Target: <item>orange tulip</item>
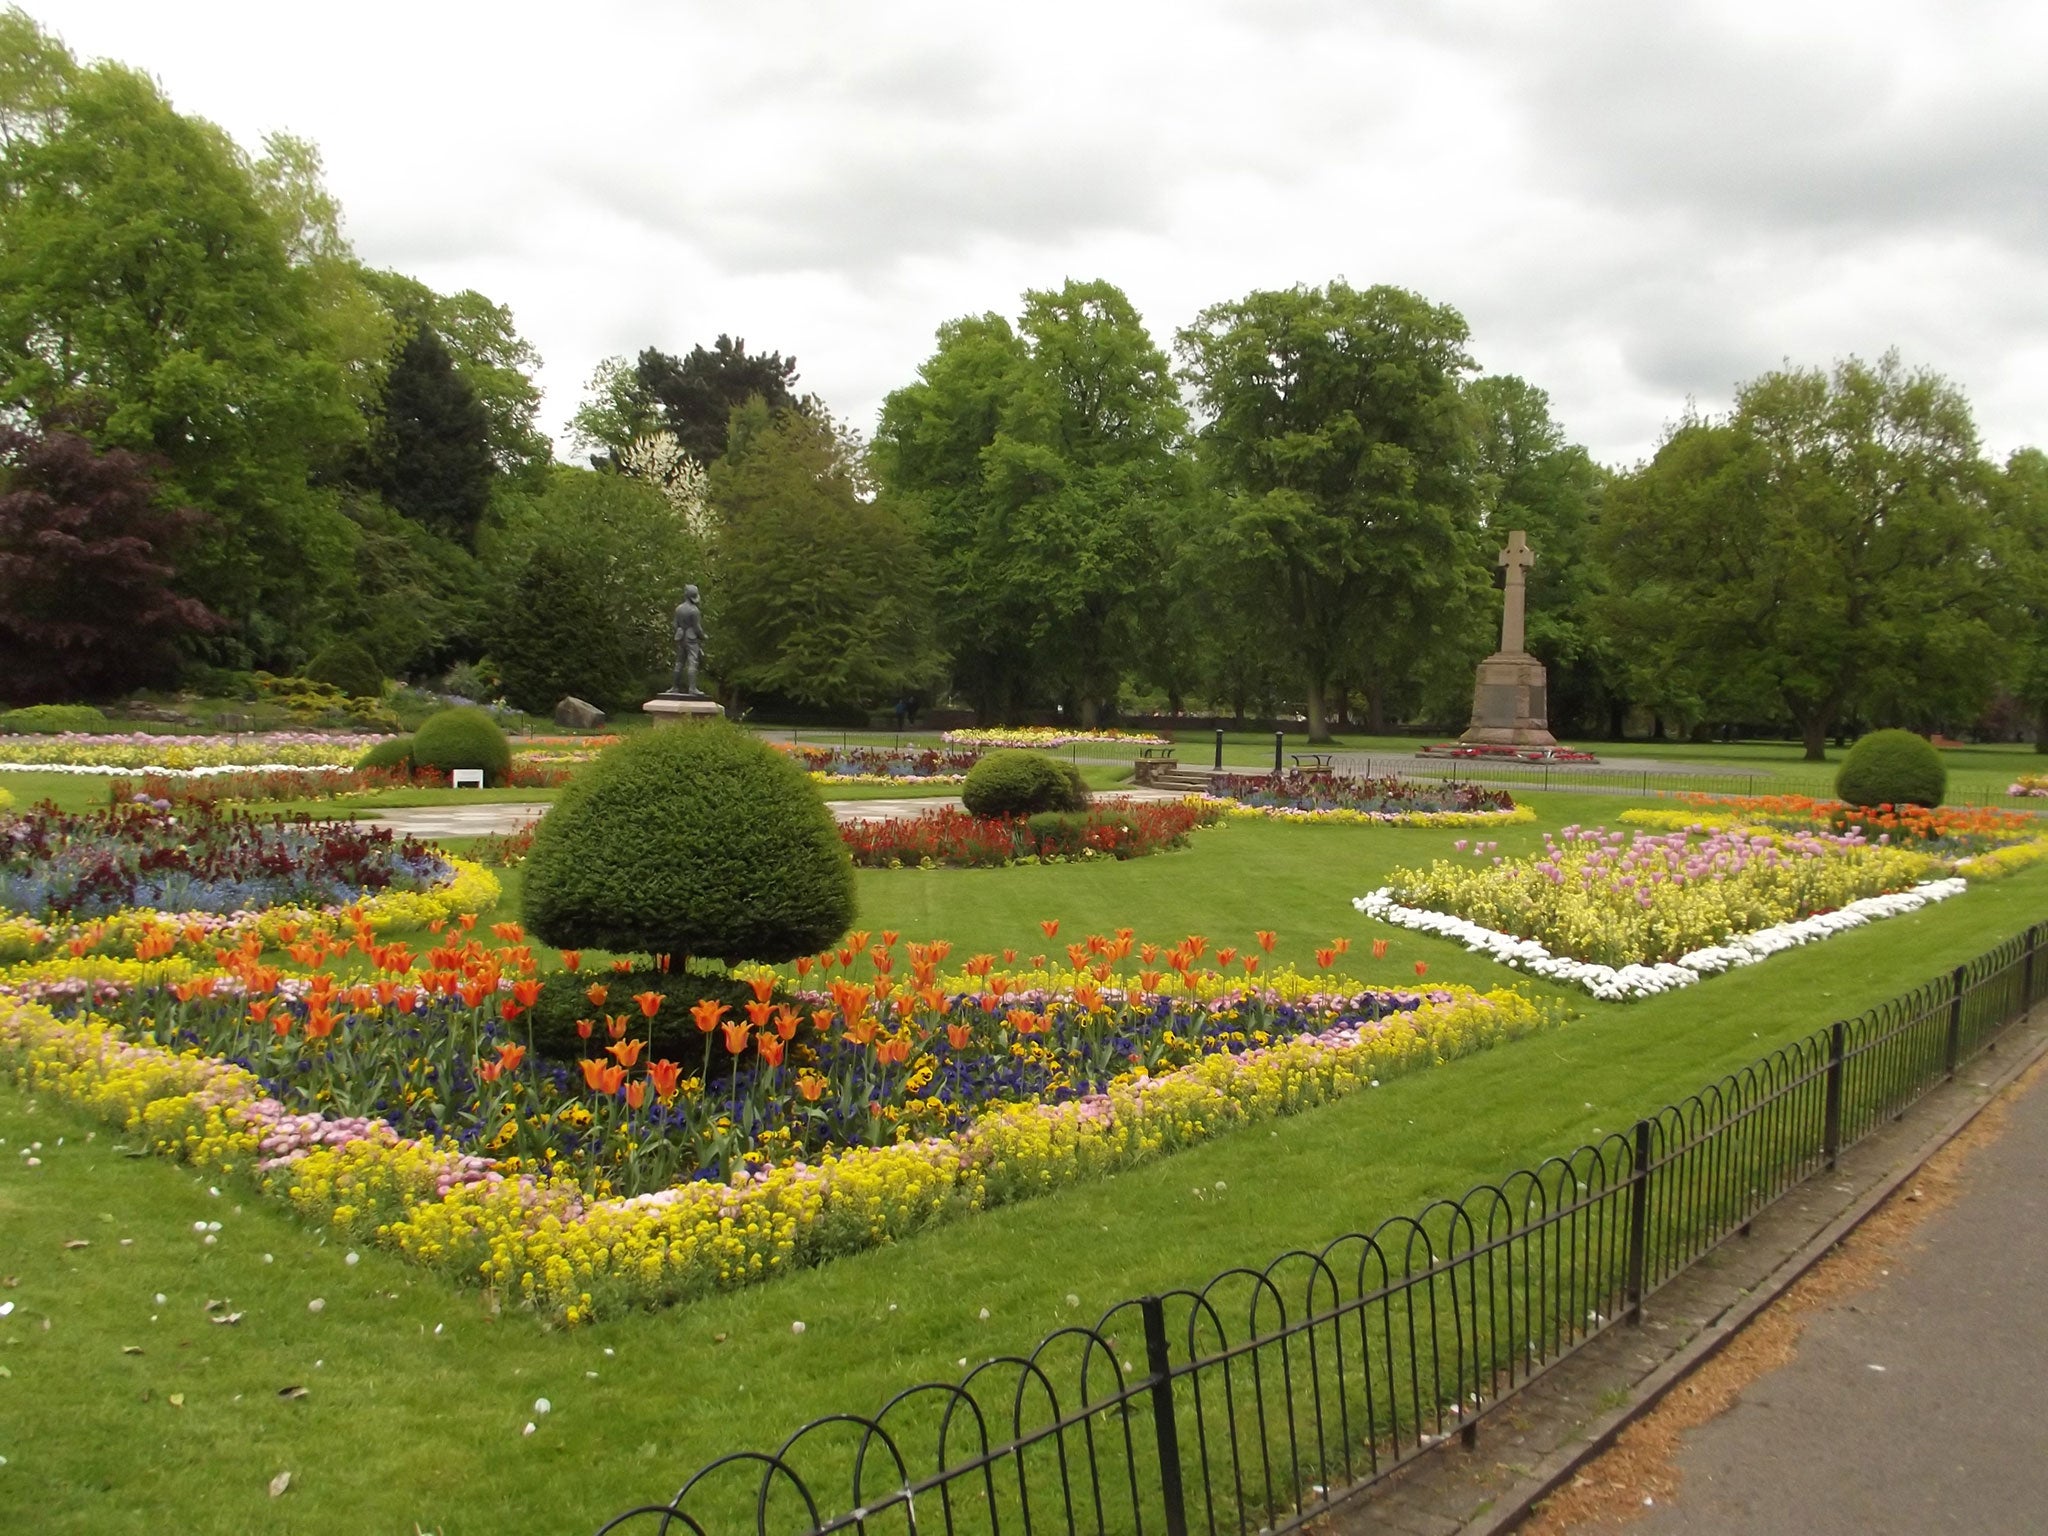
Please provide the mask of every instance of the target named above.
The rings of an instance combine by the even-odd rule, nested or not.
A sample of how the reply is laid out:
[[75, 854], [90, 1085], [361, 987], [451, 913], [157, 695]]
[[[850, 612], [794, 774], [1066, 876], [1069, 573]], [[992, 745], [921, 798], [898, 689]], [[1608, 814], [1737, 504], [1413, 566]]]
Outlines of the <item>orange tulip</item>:
[[526, 1046], [515, 1042], [506, 1042], [498, 1047], [499, 1062], [502, 1069], [508, 1071], [516, 1070], [526, 1057]]
[[320, 1039], [331, 1035], [337, 1023], [336, 1017], [323, 1006], [316, 1004], [310, 1008], [306, 1026], [306, 1032], [309, 1038]]
[[648, 1078], [653, 1084], [658, 1098], [665, 1104], [671, 1101], [677, 1094], [681, 1071], [680, 1064], [664, 1059], [649, 1062], [646, 1070]]
[[806, 956], [798, 956], [794, 963], [797, 973], [800, 978], [808, 975], [815, 963], [812, 957]]
[[748, 1001], [744, 1006], [750, 1025], [757, 1030], [766, 1026], [773, 1011], [773, 1005], [764, 999]]
[[1044, 935], [1049, 939], [1057, 935], [1061, 921], [1057, 919], [1050, 920], [1041, 920], [1039, 924]]
[[898, 942], [899, 934], [897, 930], [883, 930], [882, 939], [885, 946], [892, 947]]
[[626, 1100], [630, 1110], [637, 1111], [643, 1107], [647, 1096], [647, 1085], [644, 1081], [636, 1080], [628, 1085], [625, 1092]]
[[946, 1026], [946, 1034], [950, 1045], [955, 1051], [964, 1050], [970, 1042], [972, 1035], [972, 1027], [964, 1023], [953, 1023]]
[[700, 1031], [708, 1034], [717, 1027], [729, 1010], [726, 1004], [709, 999], [702, 999], [691, 1008], [692, 1018]]
[[833, 1011], [829, 1009], [817, 1009], [812, 1012], [811, 1017], [814, 1028], [821, 1034], [826, 1033], [831, 1027], [834, 1017]]
[[492, 933], [504, 943], [517, 943], [523, 938], [523, 928], [516, 922], [492, 924]]
[[799, 1075], [797, 1083], [797, 1091], [805, 1101], [815, 1103], [820, 1099], [827, 1085], [827, 1079], [813, 1072], [806, 1071]]
[[635, 995], [634, 999], [644, 1017], [650, 1020], [656, 1016], [664, 1001], [661, 993], [653, 991], [644, 991]]
[[1327, 969], [1332, 965], [1336, 956], [1335, 949], [1328, 947], [1322, 947], [1315, 950], [1315, 958], [1320, 968]]
[[1242, 963], [1247, 976], [1255, 975], [1260, 965], [1259, 957], [1250, 955], [1243, 956]]
[[672, 956], [666, 952], [655, 956], [655, 960], [658, 970], [664, 974], [670, 973], [672, 965]]
[[1272, 951], [1276, 942], [1276, 935], [1274, 931], [1268, 930], [1257, 930], [1256, 935], [1259, 946], [1268, 953]]
[[746, 1049], [750, 1036], [749, 1025], [738, 1021], [729, 1021], [721, 1026], [724, 1039], [724, 1044], [729, 1053], [736, 1056]]
[[475, 913], [461, 913], [458, 918], [461, 927], [466, 931], [473, 930], [477, 919]]
[[266, 999], [252, 1002], [248, 1005], [248, 1015], [251, 1021], [260, 1023], [265, 1020], [269, 1010], [273, 1003], [274, 999]]
[[1237, 951], [1233, 946], [1217, 950], [1215, 958], [1219, 970], [1228, 966], [1236, 959]]
[[786, 1005], [782, 1005], [777, 1008], [774, 1021], [774, 1027], [780, 1039], [786, 1042], [792, 1040], [801, 1022], [801, 1016], [792, 1008]]
[[522, 979], [515, 982], [512, 989], [512, 996], [522, 1010], [534, 1006], [540, 994], [540, 985], [536, 980]]
[[1420, 978], [1427, 974], [1428, 966], [1426, 962], [1418, 960], [1414, 964], [1415, 975]]
[[600, 983], [594, 983], [586, 988], [585, 995], [590, 1005], [594, 1008], [602, 1008], [608, 996], [608, 990], [606, 986]]
[[628, 1015], [606, 1015], [605, 1020], [606, 1030], [608, 1038], [615, 1041], [623, 1038], [626, 1033], [628, 1022]]
[[779, 1067], [784, 1057], [785, 1046], [782, 1040], [771, 1034], [764, 1034], [758, 1037], [756, 1045], [762, 1060], [770, 1067]]
[[773, 973], [751, 976], [748, 980], [749, 985], [756, 1001], [766, 1004], [772, 997], [777, 980]]
[[846, 941], [851, 947], [854, 953], [858, 954], [866, 951], [869, 945], [869, 932], [861, 929], [846, 936]]
[[636, 1062], [644, 1042], [638, 1038], [619, 1041], [607, 1047], [607, 1051], [623, 1067], [632, 1067]]
[[588, 1088], [594, 1090], [599, 1089], [604, 1071], [608, 1065], [602, 1057], [580, 1059], [579, 1063]]
[[575, 1026], [576, 1032], [581, 1039], [590, 1040], [594, 1030], [594, 1021], [588, 1018], [581, 1018], [576, 1021]]
[[503, 1064], [495, 1060], [479, 1061], [477, 1068], [477, 1075], [480, 1080], [486, 1082], [496, 1082], [502, 1074]]
[[1013, 948], [1006, 947], [1003, 951], [1002, 956], [1002, 962], [1006, 965], [1011, 965], [1015, 963], [1017, 959], [1017, 951]]
[[1377, 939], [1373, 942], [1372, 953], [1374, 959], [1386, 958], [1390, 941], [1384, 939]]
[[633, 968], [633, 962], [628, 959], [616, 959], [611, 962], [611, 969], [614, 974], [623, 975], [629, 974]]

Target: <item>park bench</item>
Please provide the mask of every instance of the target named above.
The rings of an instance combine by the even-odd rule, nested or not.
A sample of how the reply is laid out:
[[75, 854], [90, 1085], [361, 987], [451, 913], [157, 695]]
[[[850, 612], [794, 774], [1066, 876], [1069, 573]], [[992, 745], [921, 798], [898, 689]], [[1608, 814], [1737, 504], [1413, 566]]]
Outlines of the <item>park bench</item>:
[[484, 785], [484, 774], [482, 770], [472, 769], [456, 769], [451, 771], [451, 787], [456, 789], [469, 788], [483, 789]]
[[1333, 754], [1328, 752], [1304, 751], [1291, 754], [1291, 758], [1298, 772], [1326, 776], [1333, 774]]
[[1176, 760], [1176, 748], [1170, 744], [1165, 745], [1146, 745], [1139, 748], [1139, 760], [1148, 761], [1171, 762]]

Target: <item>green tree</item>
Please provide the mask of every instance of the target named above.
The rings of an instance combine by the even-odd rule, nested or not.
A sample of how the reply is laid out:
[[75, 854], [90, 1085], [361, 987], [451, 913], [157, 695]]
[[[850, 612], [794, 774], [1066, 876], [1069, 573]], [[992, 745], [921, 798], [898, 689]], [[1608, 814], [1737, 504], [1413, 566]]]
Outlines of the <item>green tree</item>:
[[444, 296], [414, 278], [390, 271], [364, 271], [360, 280], [380, 300], [395, 335], [421, 326], [433, 330], [447, 351], [459, 376], [483, 407], [492, 460], [501, 474], [529, 490], [536, 490], [553, 456], [552, 444], [536, 423], [541, 394], [533, 378], [542, 361], [534, 347], [518, 333], [510, 309], [469, 288]]
[[816, 706], [873, 706], [931, 686], [942, 671], [932, 636], [929, 560], [913, 529], [893, 501], [866, 494], [854, 471], [861, 457], [860, 444], [822, 412], [771, 411], [758, 398], [735, 415], [728, 453], [712, 470], [711, 497], [718, 529], [709, 631], [714, 668], [727, 686]]
[[2009, 671], [2011, 691], [2033, 718], [2036, 752], [2048, 755], [2048, 455], [2032, 447], [2015, 451], [1990, 485], [1989, 506], [1996, 538], [2000, 570], [2007, 582], [2015, 621], [2012, 626], [2013, 656]]
[[378, 426], [369, 451], [370, 477], [392, 507], [447, 541], [472, 549], [490, 499], [496, 468], [491, 449], [488, 413], [457, 369], [448, 350], [432, 327], [420, 324], [405, 337], [387, 375]]
[[705, 581], [707, 554], [658, 490], [643, 481], [618, 474], [556, 465], [548, 473], [539, 492], [508, 494], [500, 499], [502, 526], [487, 530], [482, 550], [501, 612], [517, 601], [511, 591], [537, 545], [550, 544], [575, 555], [610, 622], [635, 679], [650, 686], [670, 675], [672, 655], [670, 617], [686, 583]]
[[1726, 422], [1682, 422], [1648, 465], [1615, 483], [1605, 502], [1600, 542], [1613, 576], [1610, 623], [1618, 642], [1656, 659], [1672, 690], [1712, 712], [1772, 702], [1798, 726], [1808, 761], [1824, 761], [1826, 736], [1849, 707], [1911, 725], [1976, 711], [1995, 677], [2003, 645], [1986, 481], [1967, 400], [1952, 384], [1889, 353], [1874, 366], [1852, 358], [1829, 370], [1787, 368], [1743, 385]]
[[348, 392], [339, 343], [313, 271], [293, 263], [281, 219], [266, 206], [248, 159], [218, 127], [178, 114], [146, 76], [108, 62], [81, 68], [16, 12], [9, 12], [0, 75], [6, 82], [0, 122], [0, 403], [37, 418], [76, 408], [96, 421], [95, 442], [152, 453], [161, 461], [165, 497], [213, 514], [181, 570], [190, 591], [239, 625], [243, 653], [275, 657], [319, 627], [323, 605], [346, 574], [351, 534], [334, 496], [310, 483], [363, 438], [363, 424]]
[[627, 449], [638, 440], [664, 429], [659, 403], [643, 388], [632, 362], [624, 356], [609, 356], [599, 361], [584, 387], [584, 398], [570, 419], [569, 435], [572, 445], [589, 457], [593, 467], [616, 466]]
[[996, 315], [958, 321], [941, 330], [939, 352], [922, 368], [920, 383], [898, 391], [885, 403], [877, 456], [887, 484], [921, 505], [935, 556], [958, 678], [985, 714], [1015, 709], [1044, 687], [1092, 725], [1137, 657], [1139, 617], [1165, 596], [1162, 522], [1188, 489], [1177, 449], [1187, 421], [1167, 362], [1122, 292], [1106, 282], [1069, 282], [1057, 291], [1029, 291], [1017, 330]]
[[1310, 739], [1328, 739], [1327, 686], [1352, 671], [1369, 691], [1383, 686], [1432, 643], [1446, 612], [1471, 601], [1480, 560], [1469, 423], [1458, 385], [1472, 365], [1464, 350], [1467, 327], [1456, 311], [1394, 287], [1355, 290], [1340, 281], [1322, 287], [1260, 292], [1206, 310], [1178, 338], [1185, 372], [1208, 419], [1198, 438], [1210, 480], [1229, 497], [1228, 540], [1240, 570], [1263, 594], [1276, 648], [1290, 656], [1306, 696]]
[[664, 425], [688, 456], [707, 467], [726, 452], [728, 424], [734, 411], [757, 397], [775, 412], [804, 406], [794, 392], [798, 369], [794, 358], [774, 353], [748, 354], [744, 340], [720, 334], [711, 349], [698, 345], [680, 359], [651, 347], [641, 351], [634, 369], [639, 386], [661, 411]]
[[499, 609], [490, 647], [510, 703], [530, 713], [546, 715], [564, 695], [574, 695], [608, 710], [636, 699], [642, 679], [625, 654], [614, 615], [608, 613], [583, 561], [552, 542], [535, 546], [512, 585], [509, 601]]

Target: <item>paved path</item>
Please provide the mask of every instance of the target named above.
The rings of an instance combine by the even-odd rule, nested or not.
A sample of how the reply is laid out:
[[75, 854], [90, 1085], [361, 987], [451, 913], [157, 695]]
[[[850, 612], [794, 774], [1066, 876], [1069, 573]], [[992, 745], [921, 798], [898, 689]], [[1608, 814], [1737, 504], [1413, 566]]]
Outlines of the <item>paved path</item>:
[[1877, 1287], [1813, 1314], [1791, 1363], [1748, 1386], [1730, 1411], [1687, 1434], [1677, 1462], [1684, 1479], [1676, 1500], [1629, 1527], [1643, 1536], [1741, 1532], [1762, 1536], [1893, 1536], [1944, 1531], [1993, 1536], [2048, 1531], [2048, 1217], [2048, 1088], [2038, 1083], [2010, 1099], [2006, 1131], [1971, 1154], [1957, 1199], [1926, 1217]]
[[[368, 824], [388, 828], [400, 834], [425, 838], [472, 837], [512, 832], [539, 818], [550, 808], [546, 802], [500, 802], [384, 810], [363, 820]], [[961, 807], [958, 797], [928, 797], [826, 801], [839, 821], [910, 819], [936, 807]], [[1105, 798], [1159, 801], [1183, 798], [1175, 793], [1130, 785]]]

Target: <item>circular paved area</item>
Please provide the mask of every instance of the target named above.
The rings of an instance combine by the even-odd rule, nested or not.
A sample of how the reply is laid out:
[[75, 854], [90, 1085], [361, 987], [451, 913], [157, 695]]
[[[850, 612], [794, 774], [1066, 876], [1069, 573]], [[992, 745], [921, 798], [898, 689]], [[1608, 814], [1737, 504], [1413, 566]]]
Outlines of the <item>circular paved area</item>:
[[[550, 808], [547, 802], [498, 802], [384, 810], [374, 816], [362, 818], [367, 824], [387, 828], [401, 835], [425, 838], [472, 837], [513, 832], [539, 818]], [[897, 799], [835, 800], [826, 802], [840, 822], [909, 819], [936, 807], [961, 807], [958, 797], [913, 797]], [[1172, 800], [1182, 798], [1180, 793], [1130, 786], [1102, 798], [1126, 798], [1136, 800]]]

